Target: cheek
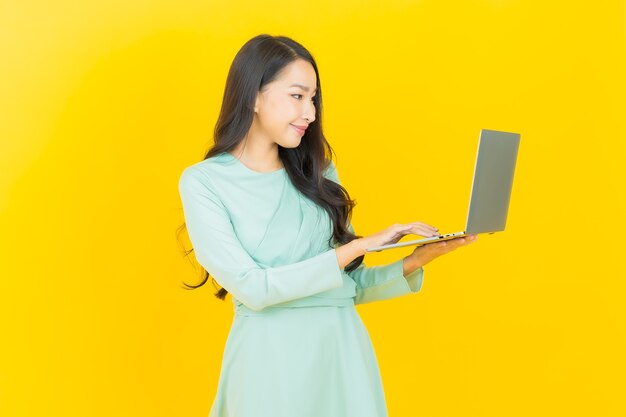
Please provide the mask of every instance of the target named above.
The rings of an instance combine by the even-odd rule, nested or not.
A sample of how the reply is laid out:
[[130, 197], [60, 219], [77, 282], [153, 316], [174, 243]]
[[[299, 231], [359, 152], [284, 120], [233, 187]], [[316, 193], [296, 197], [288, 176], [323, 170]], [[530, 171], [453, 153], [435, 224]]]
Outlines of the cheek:
[[288, 96], [286, 97], [275, 101], [275, 107], [282, 115], [287, 117], [292, 116], [299, 113], [300, 102], [296, 99], [292, 97]]
[[266, 103], [266, 109], [264, 113], [264, 118], [267, 124], [281, 130], [290, 128], [288, 125], [298, 118], [300, 114], [300, 107], [298, 101], [294, 98], [288, 97], [286, 98], [273, 98]]

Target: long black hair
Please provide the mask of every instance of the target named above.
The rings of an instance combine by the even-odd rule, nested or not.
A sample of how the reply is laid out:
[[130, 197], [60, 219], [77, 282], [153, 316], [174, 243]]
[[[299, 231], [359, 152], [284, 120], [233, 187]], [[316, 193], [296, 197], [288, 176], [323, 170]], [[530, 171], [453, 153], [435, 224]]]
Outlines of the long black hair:
[[[278, 154], [293, 185], [304, 195], [327, 211], [333, 225], [333, 233], [329, 240], [329, 247], [332, 240], [342, 245], [361, 237], [352, 233], [348, 226], [356, 201], [351, 199], [346, 189], [323, 175], [324, 171], [329, 165], [334, 152], [323, 133], [322, 124], [322, 91], [317, 66], [311, 54], [299, 43], [287, 37], [262, 34], [247, 41], [237, 53], [231, 65], [227, 78], [221, 109], [214, 131], [214, 145], [206, 152], [204, 159], [233, 150], [245, 137], [253, 122], [255, 101], [257, 94], [267, 84], [272, 82], [287, 65], [299, 59], [309, 62], [314, 68], [317, 78], [317, 93], [313, 99], [317, 117], [307, 128], [299, 146], [295, 148], [285, 148], [278, 145]], [[348, 272], [357, 268], [363, 261], [364, 254], [354, 260], [343, 269]], [[187, 289], [196, 289], [208, 281], [209, 273], [203, 268], [202, 282], [196, 285], [190, 285], [183, 282]], [[223, 301], [228, 291], [221, 287], [214, 295]], [[177, 237], [186, 227], [185, 223], [177, 229]], [[185, 256], [192, 252], [193, 248], [185, 252]], [[212, 279], [214, 287], [218, 288], [216, 281]]]

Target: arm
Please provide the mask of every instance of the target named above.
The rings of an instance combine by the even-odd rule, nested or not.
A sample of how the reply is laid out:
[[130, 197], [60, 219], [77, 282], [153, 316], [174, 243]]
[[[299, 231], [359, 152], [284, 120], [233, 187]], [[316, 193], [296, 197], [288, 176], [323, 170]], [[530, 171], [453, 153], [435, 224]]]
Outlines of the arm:
[[209, 177], [200, 171], [185, 169], [180, 177], [178, 186], [188, 233], [197, 261], [215, 278], [217, 282], [237, 299], [252, 310], [258, 311], [268, 306], [304, 297], [343, 286], [343, 279], [339, 261], [347, 263], [352, 261], [345, 255], [350, 248], [334, 248], [303, 261], [274, 268], [261, 268], [243, 248], [234, 231], [226, 209], [214, 191]]
[[[357, 283], [356, 290], [355, 304], [359, 304], [384, 300], [412, 293], [418, 292], [422, 287], [424, 272], [423, 267], [416, 268], [411, 265], [405, 263], [404, 257], [394, 262], [379, 266], [369, 267], [363, 262], [354, 270], [347, 274]], [[338, 174], [333, 162], [331, 160], [331, 164], [328, 168], [325, 175], [330, 179], [340, 184]], [[348, 228], [354, 234], [354, 229], [350, 221]]]
[[[354, 270], [347, 274], [353, 278], [357, 285], [356, 290], [355, 304], [360, 304], [394, 298], [404, 295], [418, 292], [422, 286], [424, 273], [423, 266], [415, 269], [405, 264], [404, 257], [398, 260], [388, 264], [377, 266], [369, 267], [363, 262]], [[349, 228], [354, 234], [354, 230], [350, 222]], [[405, 275], [404, 270], [406, 269], [408, 273]]]

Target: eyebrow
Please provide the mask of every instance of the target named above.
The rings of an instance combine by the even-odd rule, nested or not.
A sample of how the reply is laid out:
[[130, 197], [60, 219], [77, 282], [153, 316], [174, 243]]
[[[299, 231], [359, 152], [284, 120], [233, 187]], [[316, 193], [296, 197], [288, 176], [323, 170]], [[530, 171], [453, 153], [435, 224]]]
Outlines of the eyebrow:
[[[307, 92], [309, 91], [309, 87], [296, 83], [293, 84], [288, 87], [298, 87]], [[314, 89], [314, 91], [317, 91], [317, 89]]]

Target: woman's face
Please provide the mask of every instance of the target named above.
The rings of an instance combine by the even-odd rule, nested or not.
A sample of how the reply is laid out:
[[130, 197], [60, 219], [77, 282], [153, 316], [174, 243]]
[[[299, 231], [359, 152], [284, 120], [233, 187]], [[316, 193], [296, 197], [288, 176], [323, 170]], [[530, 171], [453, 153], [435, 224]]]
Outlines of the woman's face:
[[316, 91], [316, 75], [313, 67], [309, 62], [298, 59], [285, 67], [281, 76], [266, 86], [266, 90], [258, 93], [256, 103], [254, 120], [252, 129], [254, 133], [263, 137], [268, 140], [286, 148], [293, 148], [299, 145], [304, 132], [294, 126], [299, 126], [304, 129], [315, 120], [316, 111], [313, 101]]

